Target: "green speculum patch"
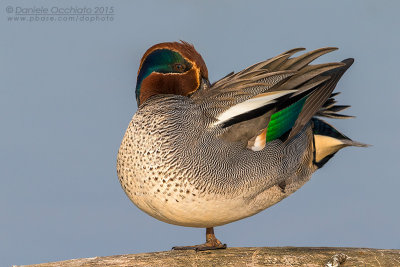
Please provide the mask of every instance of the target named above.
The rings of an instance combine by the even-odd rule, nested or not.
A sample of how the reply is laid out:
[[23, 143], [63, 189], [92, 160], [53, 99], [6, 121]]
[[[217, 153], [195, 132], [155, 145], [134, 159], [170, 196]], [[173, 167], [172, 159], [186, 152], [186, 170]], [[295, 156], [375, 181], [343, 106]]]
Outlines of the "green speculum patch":
[[267, 129], [266, 142], [272, 141], [280, 137], [292, 128], [300, 113], [308, 96], [306, 96], [289, 106], [273, 114], [268, 125]]
[[136, 95], [137, 101], [139, 98], [141, 85], [144, 79], [149, 76], [152, 72], [165, 73], [175, 73], [174, 64], [178, 63], [183, 64], [186, 66], [190, 65], [179, 53], [168, 49], [158, 49], [149, 54], [144, 61], [142, 65], [139, 73], [137, 79], [136, 91]]

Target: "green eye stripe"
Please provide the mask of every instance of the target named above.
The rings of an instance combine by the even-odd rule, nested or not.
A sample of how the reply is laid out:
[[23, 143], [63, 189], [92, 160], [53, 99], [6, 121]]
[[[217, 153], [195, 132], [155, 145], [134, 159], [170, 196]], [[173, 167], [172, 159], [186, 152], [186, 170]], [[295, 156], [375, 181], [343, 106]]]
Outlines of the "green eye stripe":
[[142, 64], [140, 71], [137, 78], [136, 93], [136, 98], [139, 99], [141, 85], [144, 79], [149, 76], [152, 72], [167, 73], [173, 73], [178, 72], [173, 68], [174, 64], [179, 63], [186, 66], [191, 66], [191, 64], [186, 61], [179, 53], [168, 49], [157, 49], [148, 55]]

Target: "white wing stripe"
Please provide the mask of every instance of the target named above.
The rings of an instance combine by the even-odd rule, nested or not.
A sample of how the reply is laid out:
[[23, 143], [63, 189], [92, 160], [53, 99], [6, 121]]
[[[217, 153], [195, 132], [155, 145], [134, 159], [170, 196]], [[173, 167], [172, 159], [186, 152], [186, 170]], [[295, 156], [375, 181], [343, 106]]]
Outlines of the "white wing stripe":
[[262, 94], [235, 105], [231, 107], [222, 113], [217, 117], [217, 122], [214, 123], [214, 126], [222, 123], [234, 117], [248, 112], [269, 104], [275, 103], [277, 98], [298, 91], [296, 90], [284, 90], [282, 91], [278, 91], [271, 93]]

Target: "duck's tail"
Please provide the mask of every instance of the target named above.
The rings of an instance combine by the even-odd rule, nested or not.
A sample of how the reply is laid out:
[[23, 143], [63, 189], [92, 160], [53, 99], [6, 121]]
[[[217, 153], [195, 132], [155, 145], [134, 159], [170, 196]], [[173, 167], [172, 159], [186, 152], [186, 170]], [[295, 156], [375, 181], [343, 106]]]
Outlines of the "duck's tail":
[[[320, 119], [313, 117], [312, 119], [314, 139], [314, 156], [313, 163], [317, 168], [321, 168], [325, 164], [341, 149], [348, 146], [365, 147], [369, 146], [369, 145], [354, 141], [349, 138], [337, 130], [332, 126], [324, 121]], [[344, 115], [335, 113], [348, 107], [349, 106], [334, 106], [334, 103], [333, 104], [325, 105], [323, 106], [317, 115], [326, 117], [331, 118], [351, 118], [351, 116]], [[333, 95], [327, 102], [334, 102]]]

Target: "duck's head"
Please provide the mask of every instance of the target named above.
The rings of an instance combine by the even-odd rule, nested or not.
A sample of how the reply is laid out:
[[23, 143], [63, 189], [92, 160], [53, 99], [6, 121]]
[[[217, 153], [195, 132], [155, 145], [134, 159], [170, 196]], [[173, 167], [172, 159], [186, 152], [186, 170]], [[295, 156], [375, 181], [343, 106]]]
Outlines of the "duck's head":
[[175, 42], [169, 42], [157, 44], [148, 49], [142, 58], [138, 72], [136, 90], [136, 97], [138, 106], [146, 101], [151, 96], [159, 94], [173, 94], [186, 96], [198, 90], [204, 83], [209, 84], [208, 79], [208, 71], [204, 61], [199, 53], [195, 50], [194, 46], [188, 43], [181, 41], [181, 43]]

